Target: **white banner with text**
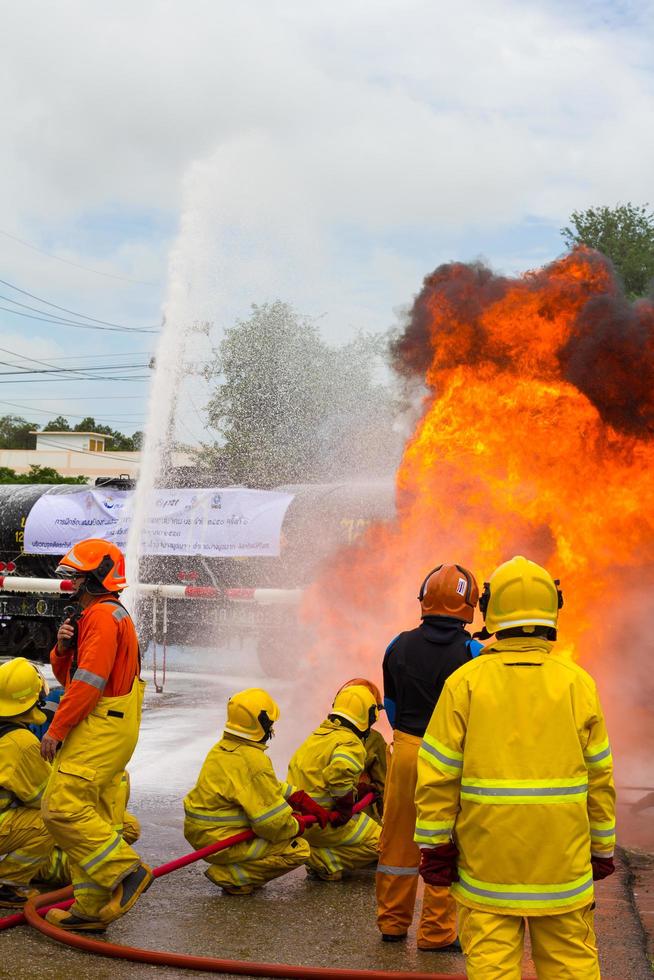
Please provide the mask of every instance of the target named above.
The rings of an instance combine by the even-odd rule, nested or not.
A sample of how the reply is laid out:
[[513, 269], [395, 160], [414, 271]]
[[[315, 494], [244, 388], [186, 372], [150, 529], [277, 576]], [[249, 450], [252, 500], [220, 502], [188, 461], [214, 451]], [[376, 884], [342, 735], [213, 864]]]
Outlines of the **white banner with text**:
[[[197, 555], [213, 557], [279, 556], [281, 529], [285, 514], [294, 495], [288, 493], [240, 488], [226, 489], [160, 489], [153, 492], [141, 539], [142, 554], [151, 555]], [[24, 552], [31, 554], [63, 555], [77, 541], [94, 537], [109, 540], [125, 550], [132, 518], [134, 491], [91, 488], [60, 494], [46, 493], [36, 501], [26, 519], [24, 533]]]

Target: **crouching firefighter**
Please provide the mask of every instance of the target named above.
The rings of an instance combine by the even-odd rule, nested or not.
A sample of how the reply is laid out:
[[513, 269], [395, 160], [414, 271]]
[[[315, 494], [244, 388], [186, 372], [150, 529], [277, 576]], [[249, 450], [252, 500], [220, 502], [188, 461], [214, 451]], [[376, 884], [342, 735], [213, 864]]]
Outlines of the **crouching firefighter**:
[[38, 739], [27, 727], [31, 724], [39, 724], [47, 718], [41, 709], [47, 690], [47, 684], [35, 666], [20, 656], [0, 666], [0, 908], [21, 907], [36, 891], [27, 887], [37, 875], [39, 867], [50, 860], [55, 843], [46, 829], [40, 812], [42, 796], [51, 771], [50, 764], [41, 758]]
[[[450, 884], [458, 905], [460, 934], [469, 980], [520, 980], [526, 922], [530, 931], [532, 955], [539, 980], [600, 980], [593, 922], [593, 882], [613, 872], [615, 820], [611, 751], [595, 683], [583, 669], [569, 659], [551, 654], [563, 595], [546, 569], [518, 555], [494, 570], [480, 601], [487, 631], [496, 637], [480, 657], [458, 669], [446, 682], [419, 752], [416, 839], [421, 845], [421, 874], [427, 883]], [[435, 829], [427, 844], [422, 827]]]
[[308, 797], [290, 794], [276, 776], [266, 750], [279, 714], [279, 707], [264, 690], [253, 688], [234, 694], [228, 701], [226, 722], [222, 739], [208, 752], [195, 786], [184, 799], [184, 836], [196, 851], [250, 829], [257, 835], [253, 840], [241, 842], [206, 858], [209, 863], [205, 875], [228, 895], [247, 895], [271, 880], [283, 875], [304, 863], [309, 858], [309, 845], [300, 836], [305, 826], [302, 812], [321, 816], [321, 808], [313, 806]]
[[[381, 732], [372, 727], [364, 740], [364, 744], [366, 755], [365, 766], [357, 788], [357, 795], [359, 799], [371, 792], [375, 798], [364, 812], [381, 824], [387, 767], [388, 746]], [[378, 712], [384, 711], [381, 692], [375, 683], [365, 678], [353, 678], [345, 683], [340, 690], [359, 685], [368, 688], [377, 702]]]
[[315, 826], [309, 829], [306, 836], [311, 848], [308, 866], [310, 876], [327, 881], [340, 881], [345, 872], [376, 863], [380, 829], [379, 824], [365, 813], [353, 814], [359, 784], [365, 770], [366, 758], [365, 740], [378, 716], [377, 698], [367, 686], [353, 685], [339, 690], [327, 718], [296, 751], [289, 764], [288, 782], [305, 792], [331, 814], [328, 826]]
[[56, 573], [73, 581], [77, 587], [75, 596], [79, 609], [75, 624], [69, 619], [59, 628], [57, 644], [50, 655], [52, 669], [66, 689], [49, 729], [41, 741], [41, 755], [54, 766], [42, 800], [42, 813], [46, 827], [69, 860], [75, 902], [69, 910], [51, 909], [47, 914], [48, 921], [68, 930], [102, 931], [108, 923], [125, 914], [153, 881], [152, 873], [112, 824], [123, 773], [138, 740], [144, 685], [140, 678], [140, 654], [135, 628], [127, 610], [120, 604], [119, 595], [126, 586], [123, 554], [112, 542], [90, 538], [75, 545], [63, 558]]

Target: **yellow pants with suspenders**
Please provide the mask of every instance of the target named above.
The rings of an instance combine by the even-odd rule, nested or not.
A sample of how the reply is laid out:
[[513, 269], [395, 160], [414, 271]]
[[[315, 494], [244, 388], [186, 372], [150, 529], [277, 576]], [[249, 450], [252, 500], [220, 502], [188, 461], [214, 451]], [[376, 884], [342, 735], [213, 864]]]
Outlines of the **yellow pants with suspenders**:
[[71, 911], [79, 917], [94, 920], [121, 880], [141, 863], [139, 855], [123, 839], [114, 826], [114, 809], [122, 776], [137, 743], [145, 683], [136, 677], [131, 692], [118, 697], [102, 697], [92, 712], [69, 733], [55, 759], [53, 770], [42, 800], [42, 813], [45, 824], [55, 841], [69, 857], [75, 901]]

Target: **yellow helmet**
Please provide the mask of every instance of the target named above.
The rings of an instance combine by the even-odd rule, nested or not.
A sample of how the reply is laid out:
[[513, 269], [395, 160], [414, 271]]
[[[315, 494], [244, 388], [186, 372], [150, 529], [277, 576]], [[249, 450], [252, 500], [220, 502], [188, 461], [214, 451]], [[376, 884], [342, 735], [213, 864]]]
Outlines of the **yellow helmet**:
[[41, 697], [46, 695], [49, 689], [47, 683], [41, 673], [33, 664], [23, 657], [19, 657], [0, 665], [0, 716], [5, 718], [19, 716], [31, 710], [37, 703]]
[[360, 732], [367, 732], [377, 719], [378, 715], [378, 704], [377, 700], [369, 688], [361, 684], [346, 687], [340, 690], [335, 697], [330, 714], [349, 721]]
[[479, 604], [484, 617], [486, 630], [491, 634], [510, 629], [539, 626], [556, 630], [559, 610], [562, 606], [563, 600], [558, 581], [553, 579], [547, 570], [522, 556], [517, 556], [497, 567], [484, 587], [484, 591]]
[[258, 688], [250, 688], [235, 694], [229, 699], [227, 707], [227, 718], [225, 726], [225, 732], [253, 742], [260, 742], [267, 741], [271, 736], [274, 722], [279, 718], [279, 707], [266, 691]]

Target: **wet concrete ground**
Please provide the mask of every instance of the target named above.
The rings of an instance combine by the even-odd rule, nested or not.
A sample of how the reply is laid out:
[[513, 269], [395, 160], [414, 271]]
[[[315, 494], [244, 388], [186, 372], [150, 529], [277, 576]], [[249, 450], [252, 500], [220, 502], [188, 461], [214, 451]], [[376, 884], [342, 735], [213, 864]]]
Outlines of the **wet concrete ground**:
[[[374, 871], [361, 872], [345, 883], [308, 882], [302, 868], [249, 897], [226, 897], [203, 876], [201, 865], [194, 865], [157, 882], [127, 917], [110, 927], [107, 936], [112, 942], [198, 955], [324, 966], [415, 972], [464, 973], [464, 961], [461, 955], [418, 952], [413, 929], [404, 944], [382, 944], [375, 925]], [[211, 672], [170, 674], [164, 695], [148, 691], [140, 743], [130, 768], [133, 790], [131, 807], [141, 820], [144, 835], [137, 846], [146, 861], [155, 866], [190, 850], [183, 837], [181, 800], [192, 784], [208, 749], [220, 735], [226, 697], [232, 691], [255, 684], [268, 687], [283, 705], [287, 697], [287, 684], [265, 680], [247, 653], [221, 665], [221, 677]], [[115, 980], [207, 976], [199, 972], [146, 966], [94, 957], [59, 946], [24, 926], [0, 935], [0, 977], [5, 980]], [[618, 873], [597, 887], [597, 927], [604, 978], [642, 980], [651, 976], [644, 950], [644, 937], [627, 883], [628, 871], [621, 862]], [[306, 732], [280, 731], [271, 753], [280, 776], [285, 775], [285, 762]], [[525, 976], [535, 974], [527, 954], [524, 965]]]

